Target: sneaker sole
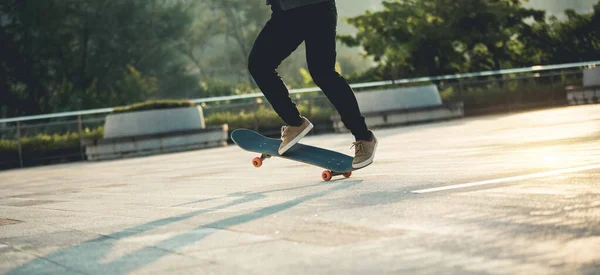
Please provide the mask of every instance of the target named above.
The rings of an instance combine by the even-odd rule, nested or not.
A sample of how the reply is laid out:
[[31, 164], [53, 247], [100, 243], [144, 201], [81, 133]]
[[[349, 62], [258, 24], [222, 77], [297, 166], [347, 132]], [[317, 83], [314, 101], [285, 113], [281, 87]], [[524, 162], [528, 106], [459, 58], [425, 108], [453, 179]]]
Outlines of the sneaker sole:
[[368, 166], [372, 164], [374, 159], [376, 150], [377, 150], [378, 142], [376, 142], [375, 147], [373, 153], [370, 158], [362, 162], [357, 164], [353, 164], [353, 169], [360, 169]]
[[278, 151], [279, 154], [282, 155], [295, 145], [297, 143], [313, 129], [314, 126], [311, 122], [303, 131], [290, 142], [287, 145], [280, 149]]

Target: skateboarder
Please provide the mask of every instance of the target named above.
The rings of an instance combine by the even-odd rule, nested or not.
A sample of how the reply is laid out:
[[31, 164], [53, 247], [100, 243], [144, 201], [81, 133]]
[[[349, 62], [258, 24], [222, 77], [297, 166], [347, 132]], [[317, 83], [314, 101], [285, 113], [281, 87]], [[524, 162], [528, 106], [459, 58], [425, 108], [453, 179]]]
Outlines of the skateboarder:
[[257, 38], [249, 56], [249, 71], [269, 102], [280, 117], [288, 125], [282, 127], [282, 142], [278, 152], [282, 154], [288, 150], [311, 130], [313, 126], [309, 120], [301, 115], [289, 96], [289, 92], [276, 70], [283, 60], [289, 56], [301, 43], [305, 42], [308, 67], [314, 82], [320, 87], [339, 113], [344, 124], [354, 136], [356, 141], [353, 145], [355, 152], [353, 163], [353, 168], [358, 169], [370, 165], [373, 161], [377, 144], [377, 140], [372, 132], [368, 129], [363, 116], [361, 115], [357, 101], [352, 89], [345, 79], [335, 71], [336, 51], [337, 10], [335, 0], [266, 0], [267, 4], [271, 5], [272, 15]]

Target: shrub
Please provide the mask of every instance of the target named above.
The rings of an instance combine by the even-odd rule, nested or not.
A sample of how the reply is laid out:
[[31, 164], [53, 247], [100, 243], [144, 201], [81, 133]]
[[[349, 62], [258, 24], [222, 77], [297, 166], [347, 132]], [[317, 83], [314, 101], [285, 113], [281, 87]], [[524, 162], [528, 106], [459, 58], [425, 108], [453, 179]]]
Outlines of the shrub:
[[[70, 133], [49, 135], [47, 134], [39, 134], [35, 136], [21, 138], [21, 143], [23, 152], [29, 152], [50, 153], [53, 151], [74, 148], [79, 148], [80, 143], [79, 133], [73, 132], [68, 132]], [[18, 141], [11, 139], [0, 139], [0, 153], [18, 152]], [[103, 135], [103, 127], [99, 127], [93, 130], [85, 129], [83, 135], [84, 138], [101, 138]]]
[[218, 112], [206, 115], [205, 120], [206, 125], [212, 125], [210, 126], [228, 124], [230, 129], [247, 128], [254, 128], [255, 121], [262, 128], [272, 128], [283, 123], [275, 112], [261, 105], [256, 111], [251, 111], [243, 110], [235, 113], [230, 111]]
[[192, 102], [185, 100], [162, 100], [160, 101], [150, 101], [139, 103], [134, 104], [126, 106], [118, 107], [113, 110], [113, 113], [125, 113], [139, 111], [151, 110], [166, 109], [175, 108], [192, 107], [197, 105]]
[[[260, 129], [276, 129], [284, 123], [274, 111], [264, 105], [260, 105], [256, 110], [244, 110], [236, 112], [229, 111], [217, 112], [206, 115], [205, 120], [206, 125], [216, 125], [229, 124], [229, 128], [232, 129], [244, 128], [253, 129], [256, 121]], [[313, 123], [326, 122], [330, 122], [330, 116], [335, 113], [333, 109], [326, 108], [318, 106], [311, 106], [310, 110], [310, 114], [308, 114], [308, 105], [300, 104], [297, 107], [301, 113], [309, 118]]]

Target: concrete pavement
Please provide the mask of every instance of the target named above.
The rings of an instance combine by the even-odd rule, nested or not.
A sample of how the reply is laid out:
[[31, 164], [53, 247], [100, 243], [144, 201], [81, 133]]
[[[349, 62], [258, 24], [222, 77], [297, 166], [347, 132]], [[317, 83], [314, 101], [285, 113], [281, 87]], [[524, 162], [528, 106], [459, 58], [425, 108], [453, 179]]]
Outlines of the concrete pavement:
[[[98, 163], [82, 163], [0, 172], [0, 274], [595, 274], [600, 274], [600, 105], [591, 105], [496, 116], [491, 116], [409, 127], [376, 130], [380, 143], [375, 165], [355, 173], [351, 178], [322, 182], [319, 168], [277, 158], [270, 159], [259, 169], [252, 167], [250, 160], [257, 155], [232, 147]], [[303, 142], [351, 154], [351, 138], [347, 133], [307, 137]]]

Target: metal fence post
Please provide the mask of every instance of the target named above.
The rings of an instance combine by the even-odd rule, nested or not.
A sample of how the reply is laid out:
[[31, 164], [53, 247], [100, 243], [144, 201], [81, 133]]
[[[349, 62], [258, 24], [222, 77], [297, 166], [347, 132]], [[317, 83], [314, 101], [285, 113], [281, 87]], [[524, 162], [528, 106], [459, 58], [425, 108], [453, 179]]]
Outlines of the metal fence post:
[[21, 132], [20, 122], [18, 120], [16, 125], [17, 127], [17, 135], [18, 151], [19, 157], [20, 167], [23, 168], [23, 164], [22, 149]]
[[458, 79], [458, 99], [460, 102], [464, 102], [464, 97], [463, 99], [464, 94], [463, 89], [463, 84], [461, 80], [462, 79]]
[[554, 81], [554, 75], [552, 75], [550, 76], [551, 88], [551, 105], [553, 108], [556, 104], [557, 99], [555, 86]]
[[85, 160], [84, 148], [83, 143], [83, 129], [81, 115], [79, 115], [77, 116], [78, 124], [78, 129], [80, 145], [80, 149], [81, 159], [84, 160]]
[[[501, 80], [498, 80], [499, 88], [503, 89], [506, 93], [505, 98], [506, 102], [506, 106], [507, 112], [510, 114], [512, 112], [510, 96], [510, 83], [508, 84], [503, 83], [504, 82], [504, 77], [502, 76]], [[517, 81], [517, 88], [518, 86], [518, 79]], [[499, 82], [503, 82], [501, 83]]]

